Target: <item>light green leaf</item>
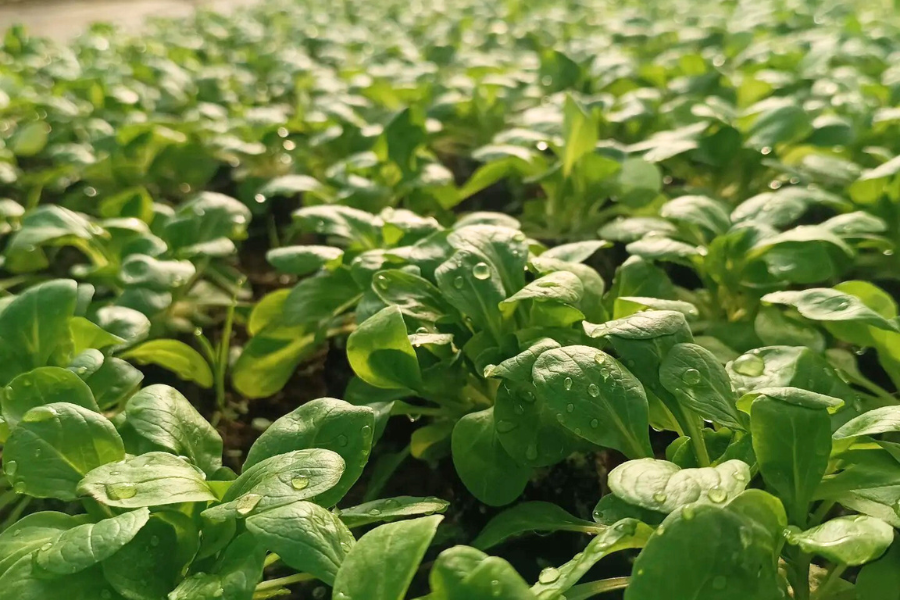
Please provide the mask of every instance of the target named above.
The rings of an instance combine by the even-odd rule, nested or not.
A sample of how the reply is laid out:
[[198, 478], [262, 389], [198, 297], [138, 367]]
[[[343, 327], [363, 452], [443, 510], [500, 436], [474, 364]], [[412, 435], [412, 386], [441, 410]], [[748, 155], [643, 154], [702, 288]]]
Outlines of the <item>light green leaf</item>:
[[161, 339], [148, 341], [121, 354], [121, 358], [133, 360], [141, 364], [155, 364], [172, 371], [182, 379], [195, 382], [202, 387], [209, 388], [213, 386], [213, 375], [209, 365], [200, 353], [184, 343], [174, 339]]

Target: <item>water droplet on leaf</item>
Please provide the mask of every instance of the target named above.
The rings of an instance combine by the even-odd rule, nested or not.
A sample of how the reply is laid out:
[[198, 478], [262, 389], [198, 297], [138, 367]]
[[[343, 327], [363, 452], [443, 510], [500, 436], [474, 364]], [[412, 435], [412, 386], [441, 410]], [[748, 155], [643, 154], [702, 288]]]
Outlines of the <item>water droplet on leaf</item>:
[[132, 498], [136, 495], [137, 489], [135, 485], [127, 482], [121, 482], [119, 483], [110, 483], [105, 486], [107, 496], [113, 500], [124, 500]]
[[236, 510], [240, 515], [245, 516], [254, 510], [259, 503], [262, 497], [256, 494], [246, 494], [238, 499], [236, 502]]
[[566, 377], [564, 381], [564, 387], [566, 391], [571, 390], [573, 383], [573, 381], [571, 377]]
[[491, 277], [491, 272], [490, 268], [485, 262], [478, 262], [473, 268], [473, 274], [476, 279], [481, 280], [485, 280]]
[[463, 277], [459, 276], [457, 276], [454, 280], [453, 284], [456, 289], [462, 289], [465, 283]]
[[742, 375], [750, 377], [755, 377], [759, 376], [764, 372], [765, 364], [761, 357], [750, 354], [746, 354], [737, 358], [732, 364], [734, 371]]
[[591, 383], [588, 387], [588, 392], [590, 396], [594, 397], [598, 397], [599, 395], [599, 387], [595, 384]]
[[538, 579], [540, 583], [545, 584], [549, 584], [553, 583], [559, 579], [560, 575], [559, 570], [553, 567], [549, 567], [541, 571]]
[[722, 488], [718, 486], [713, 486], [708, 492], [708, 496], [711, 501], [715, 503], [720, 503], [724, 502], [727, 498], [727, 491]]
[[296, 490], [302, 490], [309, 486], [309, 477], [305, 475], [298, 475], [291, 479], [291, 486]]
[[686, 385], [691, 386], [697, 385], [700, 382], [701, 378], [700, 372], [696, 369], [690, 368], [685, 371], [682, 376], [682, 380]]
[[18, 463], [12, 459], [11, 461], [7, 461], [4, 465], [4, 472], [9, 476], [14, 476], [16, 472], [18, 467]]

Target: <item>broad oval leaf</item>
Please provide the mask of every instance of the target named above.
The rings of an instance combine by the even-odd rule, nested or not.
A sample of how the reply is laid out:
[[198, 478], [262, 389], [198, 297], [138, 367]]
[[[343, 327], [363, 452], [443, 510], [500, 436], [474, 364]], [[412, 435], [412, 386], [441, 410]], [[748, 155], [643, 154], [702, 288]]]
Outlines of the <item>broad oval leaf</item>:
[[99, 409], [89, 386], [73, 371], [57, 367], [41, 367], [22, 374], [13, 379], [3, 391], [2, 396], [3, 417], [11, 427], [15, 426], [29, 410], [38, 406], [60, 402], [67, 402], [98, 413]]
[[123, 442], [112, 423], [100, 414], [76, 405], [67, 403], [54, 403], [30, 409], [9, 436], [4, 449], [4, 468], [16, 491], [32, 496], [70, 501], [77, 499], [76, 488], [84, 476], [97, 467], [123, 459], [125, 455]]
[[283, 453], [263, 460], [244, 471], [230, 486], [222, 499], [222, 503], [204, 511], [203, 516], [212, 520], [243, 518], [255, 512], [259, 513], [305, 499], [313, 499], [335, 486], [340, 479], [344, 469], [344, 460], [337, 453], [323, 449], [314, 448]]
[[177, 455], [186, 456], [209, 476], [213, 475], [221, 466], [223, 443], [218, 433], [176, 389], [165, 385], [152, 385], [143, 389], [130, 398], [126, 406], [126, 418], [128, 423], [137, 433], [157, 446], [165, 449]]
[[99, 467], [87, 474], [78, 486], [78, 495], [90, 496], [102, 504], [118, 508], [134, 508], [162, 506], [181, 503], [213, 501], [217, 499], [204, 480], [203, 474], [186, 461], [168, 453], [152, 452]]
[[318, 505], [308, 502], [293, 502], [293, 503], [250, 516], [246, 522], [247, 530], [255, 536], [259, 543], [279, 556], [284, 563], [300, 572], [308, 573], [332, 586], [339, 567], [355, 542], [353, 535], [337, 516]]
[[417, 356], [408, 338], [406, 325], [399, 307], [393, 306], [384, 309], [367, 319], [347, 339], [347, 353], [349, 362], [357, 376], [375, 387], [392, 389], [401, 388], [410, 388], [415, 389], [421, 386], [421, 377]]
[[56, 540], [41, 547], [35, 555], [35, 562], [42, 569], [57, 576], [73, 574], [88, 568], [110, 557], [131, 541], [149, 520], [150, 512], [147, 508], [143, 508], [94, 523], [80, 525], [63, 532]]
[[750, 467], [742, 461], [730, 460], [713, 467], [683, 469], [668, 461], [647, 458], [626, 462], [612, 470], [609, 475], [609, 484], [611, 491], [626, 502], [646, 509], [664, 513], [669, 513], [684, 505], [699, 502], [720, 503], [728, 502], [743, 492], [751, 478]]
[[863, 515], [850, 516], [838, 517], [805, 531], [790, 529], [784, 534], [789, 544], [799, 546], [804, 553], [820, 555], [831, 561], [842, 565], [855, 566], [867, 563], [880, 557], [894, 541], [894, 528], [880, 519]]
[[181, 341], [170, 339], [161, 339], [148, 341], [121, 354], [121, 358], [133, 360], [141, 364], [155, 364], [172, 371], [182, 379], [195, 382], [202, 387], [209, 388], [213, 386], [213, 376], [210, 366], [200, 353]]
[[548, 502], [533, 501], [524, 502], [502, 512], [490, 520], [472, 543], [475, 548], [486, 550], [516, 536], [531, 532], [547, 533], [557, 531], [569, 531], [593, 534], [605, 530], [605, 527], [577, 518], [558, 506]]
[[[422, 559], [443, 517], [436, 515], [412, 520], [382, 525], [363, 535], [346, 556], [337, 574], [333, 588], [335, 598], [378, 600], [403, 600]], [[386, 564], [392, 565], [388, 570], [381, 567]]]

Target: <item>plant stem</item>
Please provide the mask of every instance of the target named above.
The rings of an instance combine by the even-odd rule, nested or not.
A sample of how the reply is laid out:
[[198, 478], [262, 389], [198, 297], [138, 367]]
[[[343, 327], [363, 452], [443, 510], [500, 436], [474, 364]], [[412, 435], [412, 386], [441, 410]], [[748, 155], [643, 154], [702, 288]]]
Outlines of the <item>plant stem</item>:
[[304, 573], [301, 573], [276, 579], [265, 581], [257, 585], [254, 592], [262, 592], [276, 589], [281, 587], [285, 587], [293, 584], [313, 580], [314, 576]]
[[690, 437], [691, 443], [694, 450], [700, 467], [705, 467], [709, 466], [711, 462], [702, 433], [702, 427], [698, 427], [698, 422], [691, 414], [685, 414], [684, 424], [687, 435]]
[[802, 552], [798, 551], [791, 567], [792, 576], [790, 581], [794, 594], [793, 596], [794, 600], [810, 600], [809, 575], [811, 556]]
[[828, 591], [841, 577], [843, 573], [848, 567], [844, 565], [837, 564], [833, 566], [828, 575], [822, 584], [816, 591], [813, 597], [817, 600], [824, 600], [827, 596]]
[[824, 500], [820, 504], [812, 515], [809, 524], [810, 528], [819, 525], [824, 519], [835, 504], [835, 501]]
[[229, 359], [230, 348], [237, 297], [235, 295], [226, 315], [226, 319], [218, 349], [218, 356], [215, 364], [216, 386], [216, 395], [217, 405], [221, 411], [224, 409], [226, 401], [226, 390], [225, 382]]
[[276, 554], [273, 553], [266, 556], [264, 563], [264, 569], [279, 561], [280, 557]]
[[599, 594], [626, 588], [630, 581], [630, 577], [619, 577], [596, 581], [572, 587], [566, 594], [566, 600], [585, 600]]

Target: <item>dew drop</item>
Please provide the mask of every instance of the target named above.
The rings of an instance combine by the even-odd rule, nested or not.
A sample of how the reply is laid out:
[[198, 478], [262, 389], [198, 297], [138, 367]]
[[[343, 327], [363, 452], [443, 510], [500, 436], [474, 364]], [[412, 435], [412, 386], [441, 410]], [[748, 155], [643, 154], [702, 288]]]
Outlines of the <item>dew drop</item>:
[[47, 406], [40, 406], [32, 409], [27, 412], [22, 419], [23, 422], [33, 423], [46, 421], [54, 418], [58, 415], [54, 408]]
[[592, 383], [588, 387], [588, 392], [591, 397], [595, 397], [595, 398], [599, 396], [599, 389], [597, 385]]
[[40, 551], [45, 552], [52, 548], [53, 544], [51, 543], [46, 543], [40, 547]]
[[9, 476], [14, 476], [17, 471], [18, 465], [15, 460], [9, 460], [4, 465], [4, 472]]
[[574, 404], [571, 403], [566, 406], [566, 410], [569, 414], [570, 413], [574, 412], [575, 407]]
[[530, 444], [526, 450], [526, 458], [532, 461], [537, 459], [538, 455], [537, 448], [534, 444]]
[[376, 276], [376, 286], [383, 290], [387, 290], [389, 286], [388, 279], [385, 275], [381, 274]]
[[690, 368], [685, 371], [682, 376], [682, 380], [686, 385], [691, 386], [697, 385], [700, 382], [701, 378], [700, 372], [696, 369]]
[[339, 446], [343, 447], [347, 446], [348, 442], [349, 441], [347, 436], [343, 434], [340, 434], [337, 438], [337, 442]]
[[218, 587], [213, 594], [214, 597], [219, 598], [223, 596], [224, 596], [224, 590], [222, 587]]
[[499, 580], [492, 580], [491, 583], [492, 594], [494, 597], [498, 597], [502, 594], [502, 589], [501, 584]]
[[592, 428], [596, 429], [599, 425], [599, 420], [597, 419], [592, 419], [590, 423], [591, 428]]
[[254, 201], [257, 203], [261, 204], [265, 202], [266, 201], [266, 197], [262, 194], [256, 194], [254, 197]]
[[695, 515], [693, 506], [685, 506], [682, 511], [682, 517], [686, 520], [692, 520]]
[[545, 584], [550, 584], [555, 582], [559, 579], [560, 575], [559, 570], [553, 567], [549, 567], [541, 571], [538, 579], [540, 583]]
[[496, 423], [496, 430], [500, 433], [508, 433], [512, 431], [518, 427], [516, 423], [506, 420], [501, 420]]
[[490, 278], [491, 274], [490, 268], [487, 264], [483, 262], [478, 262], [473, 268], [473, 274], [476, 279], [481, 280], [485, 280]]
[[573, 381], [571, 377], [566, 377], [564, 381], [564, 387], [566, 391], [571, 390], [573, 383]]
[[521, 242], [525, 241], [526, 237], [524, 233], [520, 231], [517, 231], [513, 236], [513, 240], [517, 242]]
[[239, 498], [236, 502], [236, 510], [240, 515], [245, 516], [254, 510], [262, 498], [260, 495], [255, 494], [247, 494]]
[[381, 515], [381, 510], [377, 508], [373, 508], [368, 511], [368, 514], [371, 516], [376, 517]]
[[453, 284], [456, 289], [462, 289], [464, 285], [464, 280], [462, 276], [457, 276], [454, 280]]
[[750, 377], [755, 377], [760, 376], [764, 372], [765, 364], [762, 358], [758, 356], [750, 354], [746, 354], [737, 358], [732, 364], [734, 371], [742, 375]]
[[309, 483], [309, 477], [305, 475], [298, 475], [291, 479], [291, 486], [296, 490], [302, 490], [308, 487]]
[[134, 484], [126, 482], [122, 482], [118, 483], [110, 483], [105, 486], [107, 496], [113, 500], [124, 500], [132, 498], [136, 495], [137, 491], [136, 487]]
[[15, 483], [14, 488], [15, 493], [20, 494], [24, 494], [26, 490], [26, 486], [24, 482], [18, 481], [20, 482]]
[[657, 527], [656, 534], [657, 536], [661, 536], [665, 534], [665, 529], [664, 525], [660, 525]]
[[653, 500], [657, 503], [661, 504], [664, 503], [667, 499], [667, 494], [666, 494], [662, 492], [657, 492], [653, 494]]
[[727, 498], [727, 491], [722, 488], [718, 486], [713, 486], [708, 492], [708, 496], [711, 501], [715, 503], [720, 503], [724, 502]]

